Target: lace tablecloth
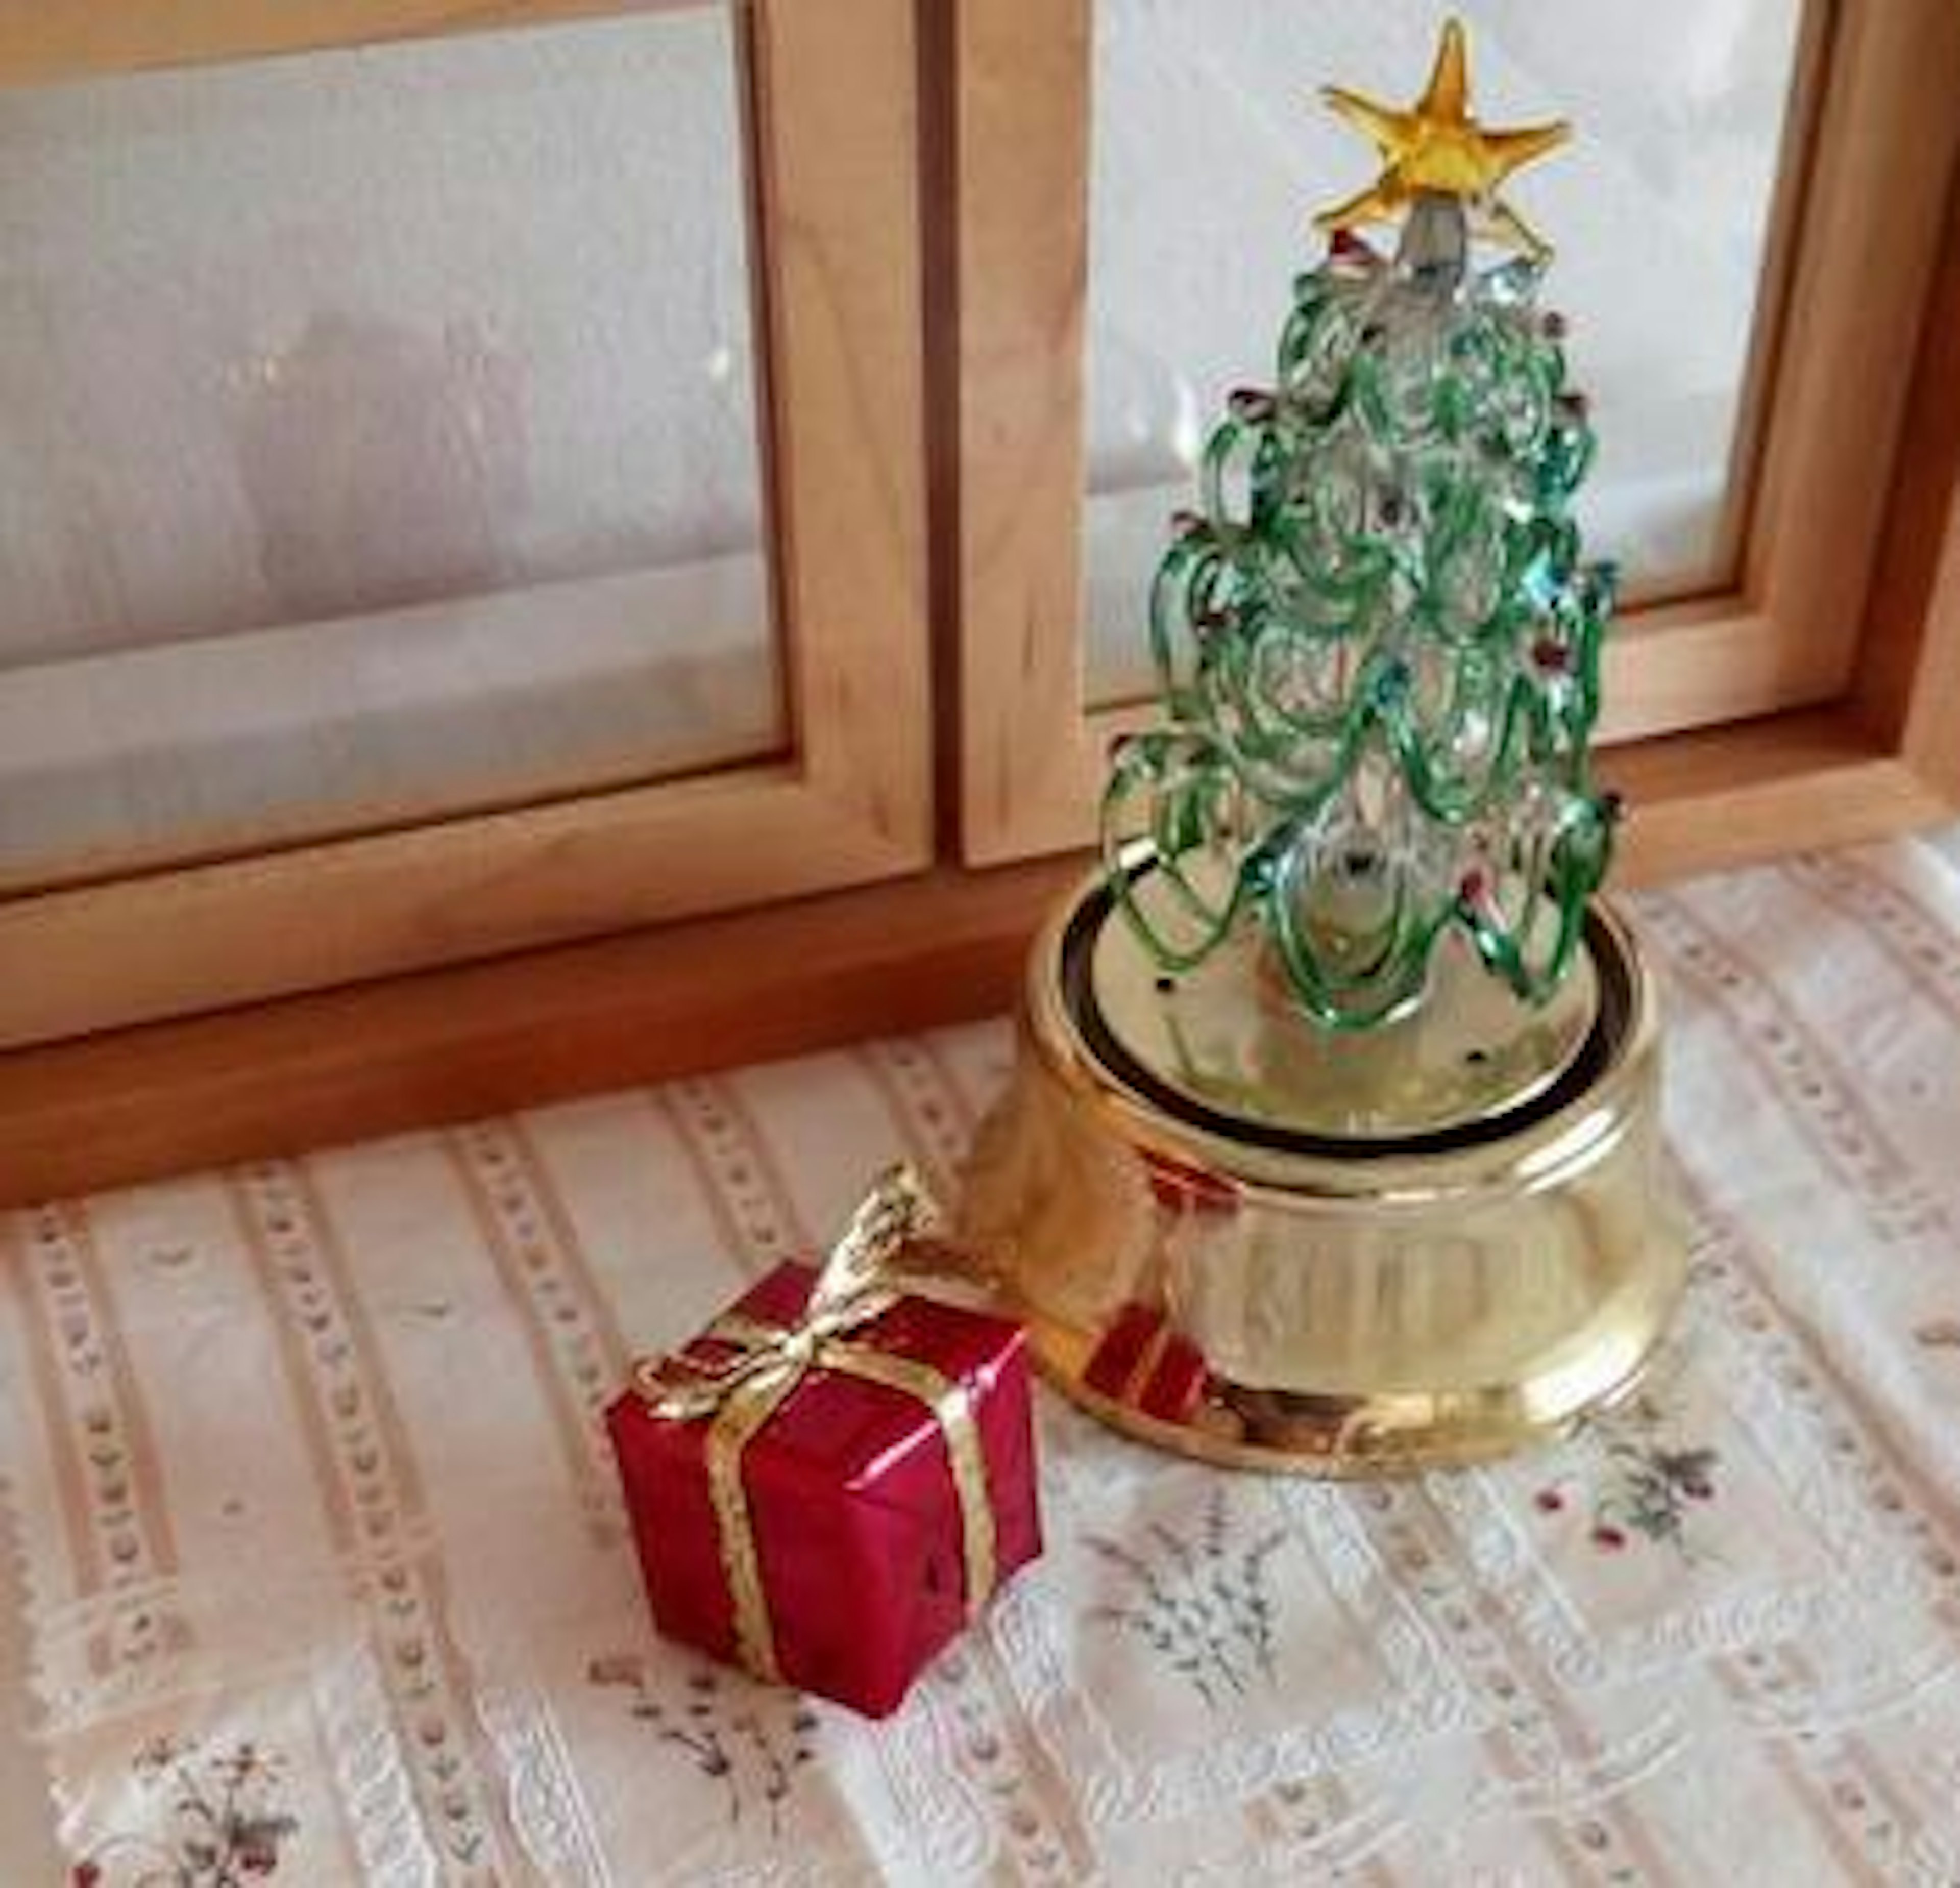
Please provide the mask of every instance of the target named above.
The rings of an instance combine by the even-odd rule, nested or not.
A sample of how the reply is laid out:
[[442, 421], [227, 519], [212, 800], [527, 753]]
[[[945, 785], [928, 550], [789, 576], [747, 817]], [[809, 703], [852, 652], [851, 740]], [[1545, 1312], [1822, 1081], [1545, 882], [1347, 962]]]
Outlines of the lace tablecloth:
[[651, 1635], [597, 1416], [633, 1352], [678, 1340], [773, 1257], [834, 1227], [871, 1168], [902, 1150], [943, 1177], [1003, 1072], [1005, 1030], [966, 1029], [24, 1212], [0, 1227], [0, 1467], [10, 1542], [0, 1632], [0, 1880], [5, 1883], [845, 1882], [1960, 1882], [1960, 882], [1932, 852], [1900, 845], [1706, 881], [1637, 904], [1672, 995], [1670, 1119], [1694, 1227], [1691, 1294], [1672, 1349], [1639, 1403], [1556, 1450], [1493, 1469], [1373, 1488], [1227, 1476], [1146, 1454], [1049, 1401], [1041, 1412], [1049, 1552], [883, 1726], [752, 1686]]

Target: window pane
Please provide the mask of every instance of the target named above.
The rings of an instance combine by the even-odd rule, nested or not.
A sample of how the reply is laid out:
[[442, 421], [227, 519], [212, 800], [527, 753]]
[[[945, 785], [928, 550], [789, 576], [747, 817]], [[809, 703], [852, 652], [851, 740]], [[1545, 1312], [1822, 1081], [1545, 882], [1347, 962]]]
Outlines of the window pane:
[[[1472, 21], [1473, 107], [1493, 124], [1572, 119], [1575, 142], [1519, 177], [1508, 193], [1558, 248], [1544, 300], [1569, 315], [1575, 380], [1592, 395], [1602, 451], [1581, 504], [1590, 547], [1620, 560], [1630, 597], [1710, 589], [1725, 581], [1745, 390], [1803, 0], [1484, 0]], [[1091, 700], [1106, 703], [1150, 692], [1144, 603], [1170, 510], [1186, 501], [1195, 454], [1231, 387], [1268, 384], [1292, 275], [1323, 251], [1309, 218], [1373, 177], [1370, 147], [1320, 106], [1316, 88], [1331, 81], [1400, 103], [1420, 93], [1446, 8], [1432, 0], [1319, 0], [1309, 8], [1236, 0], [1097, 0], [1091, 199], [1087, 670]]]
[[645, 778], [775, 750], [785, 738], [764, 568], [738, 47], [730, 9], [712, 5], [574, 27], [103, 81], [0, 96], [0, 874], [17, 883], [142, 858], [200, 854]]

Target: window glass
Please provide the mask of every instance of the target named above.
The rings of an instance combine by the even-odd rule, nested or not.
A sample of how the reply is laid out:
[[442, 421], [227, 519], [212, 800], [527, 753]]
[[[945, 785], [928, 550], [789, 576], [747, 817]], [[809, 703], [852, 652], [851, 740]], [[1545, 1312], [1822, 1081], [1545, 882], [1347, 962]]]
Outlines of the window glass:
[[0, 94], [0, 880], [18, 884], [639, 781], [776, 750], [785, 739], [765, 561], [737, 21], [727, 6], [708, 5], [593, 23]]

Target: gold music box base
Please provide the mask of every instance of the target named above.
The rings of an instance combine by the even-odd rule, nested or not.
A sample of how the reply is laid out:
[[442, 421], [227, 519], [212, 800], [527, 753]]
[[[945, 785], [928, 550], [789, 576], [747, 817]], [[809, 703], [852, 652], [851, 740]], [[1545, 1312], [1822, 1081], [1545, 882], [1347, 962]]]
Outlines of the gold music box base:
[[1546, 1010], [1526, 1011], [1454, 946], [1440, 957], [1428, 1000], [1413, 1017], [1374, 1033], [1326, 1036], [1292, 1015], [1254, 940], [1183, 977], [1160, 974], [1098, 877], [1057, 914], [1032, 951], [1013, 1082], [976, 1139], [957, 1216], [962, 1244], [985, 1256], [1048, 1378], [1093, 1414], [1147, 1443], [1224, 1465], [1341, 1476], [1399, 1472], [1482, 1460], [1558, 1434], [1635, 1385], [1682, 1293], [1687, 1255], [1662, 1160], [1656, 993], [1632, 934], [1609, 906], [1590, 914], [1583, 962]]

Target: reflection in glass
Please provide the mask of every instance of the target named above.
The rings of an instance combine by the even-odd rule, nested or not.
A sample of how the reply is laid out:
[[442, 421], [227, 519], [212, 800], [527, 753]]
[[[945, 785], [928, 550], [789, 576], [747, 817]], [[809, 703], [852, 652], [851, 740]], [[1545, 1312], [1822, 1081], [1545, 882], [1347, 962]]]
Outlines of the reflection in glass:
[[[1803, 0], [1589, 0], [1550, 8], [1533, 0], [1487, 0], [1474, 14], [1481, 102], [1500, 122], [1570, 117], [1576, 140], [1516, 184], [1519, 207], [1558, 247], [1545, 302], [1569, 314], [1575, 379], [1591, 395], [1602, 452], [1580, 510], [1589, 551], [1618, 559], [1633, 598], [1709, 587], [1726, 578], [1736, 448]], [[1102, 704], [1150, 692], [1144, 605], [1170, 511], [1183, 501], [1205, 433], [1232, 387], [1271, 382], [1270, 342], [1296, 270], [1322, 248], [1309, 216], [1371, 177], [1372, 152], [1320, 106], [1315, 88], [1329, 80], [1394, 97], [1427, 67], [1446, 6], [1440, 0], [1323, 0], [1309, 9], [1244, 0], [1096, 0], [1090, 284], [1087, 668], [1090, 700]]]
[[784, 739], [763, 562], [738, 60], [730, 9], [716, 5], [598, 24], [0, 94], [0, 876], [19, 882], [143, 856], [180, 856], [643, 778], [773, 750]]

